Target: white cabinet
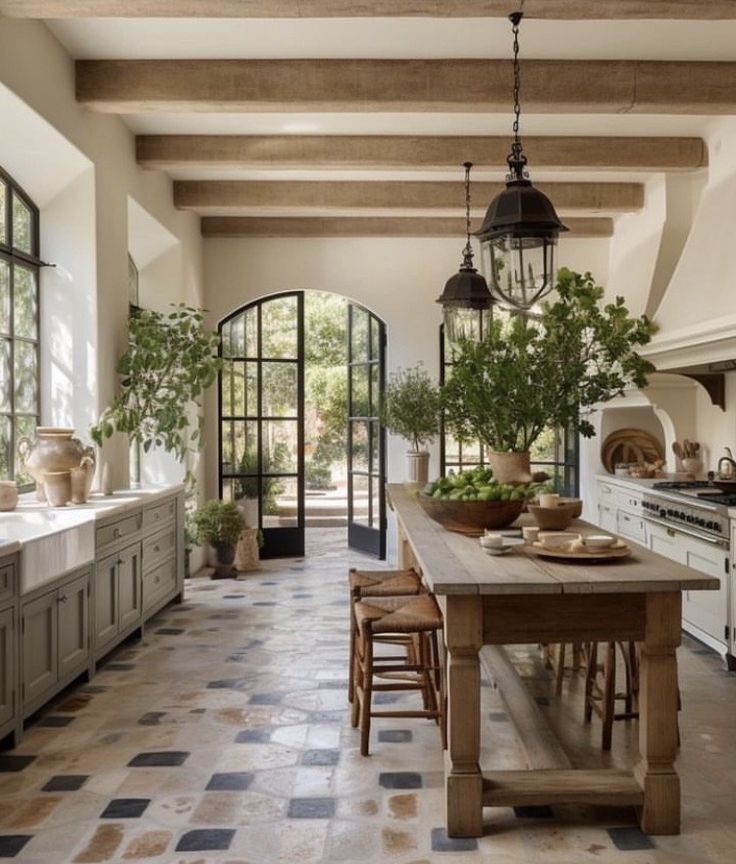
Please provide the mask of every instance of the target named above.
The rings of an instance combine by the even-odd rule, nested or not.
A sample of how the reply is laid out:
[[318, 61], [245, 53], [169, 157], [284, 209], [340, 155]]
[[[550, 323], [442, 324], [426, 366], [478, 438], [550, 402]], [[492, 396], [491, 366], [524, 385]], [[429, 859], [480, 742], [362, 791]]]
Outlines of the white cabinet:
[[647, 545], [647, 522], [641, 517], [643, 493], [637, 489], [628, 488], [599, 478], [597, 482], [598, 496], [598, 525], [603, 530], [620, 536], [643, 545]]
[[730, 570], [727, 550], [720, 544], [703, 539], [697, 539], [662, 525], [648, 523], [649, 546], [651, 550], [701, 573], [710, 575], [720, 580], [721, 588], [716, 591], [684, 591], [682, 597], [683, 629], [723, 654], [727, 648], [727, 638]]

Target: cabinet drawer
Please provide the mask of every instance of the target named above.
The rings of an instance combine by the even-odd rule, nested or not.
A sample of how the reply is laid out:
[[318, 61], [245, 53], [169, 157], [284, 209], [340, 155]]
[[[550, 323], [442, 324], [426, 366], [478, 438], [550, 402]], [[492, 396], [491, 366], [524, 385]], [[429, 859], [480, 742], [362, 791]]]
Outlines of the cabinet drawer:
[[15, 591], [15, 563], [0, 566], [0, 603], [13, 598]]
[[138, 532], [141, 526], [141, 514], [139, 513], [97, 528], [95, 537], [97, 549], [102, 547], [128, 537]]
[[174, 520], [176, 513], [176, 499], [170, 499], [154, 507], [147, 508], [143, 512], [143, 527], [144, 531], [154, 530], [165, 523]]
[[177, 567], [175, 559], [171, 559], [159, 565], [143, 575], [143, 607], [145, 612], [163, 597], [175, 590], [177, 586]]
[[158, 563], [170, 557], [174, 556], [177, 538], [175, 526], [172, 526], [152, 535], [144, 540], [142, 546], [142, 560], [144, 572], [148, 571], [155, 567]]
[[622, 536], [642, 544], [646, 544], [646, 524], [642, 518], [638, 516], [618, 510], [617, 515], [617, 532]]

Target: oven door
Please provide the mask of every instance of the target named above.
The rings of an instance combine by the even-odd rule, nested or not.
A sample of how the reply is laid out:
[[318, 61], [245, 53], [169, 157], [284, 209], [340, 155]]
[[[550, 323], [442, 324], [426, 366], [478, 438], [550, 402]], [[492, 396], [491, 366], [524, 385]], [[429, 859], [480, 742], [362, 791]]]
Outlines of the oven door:
[[728, 636], [729, 612], [729, 548], [725, 539], [698, 537], [652, 520], [647, 520], [649, 524], [649, 547], [654, 551], [695, 570], [720, 580], [720, 590], [704, 591], [683, 591], [683, 629], [721, 654], [729, 652]]

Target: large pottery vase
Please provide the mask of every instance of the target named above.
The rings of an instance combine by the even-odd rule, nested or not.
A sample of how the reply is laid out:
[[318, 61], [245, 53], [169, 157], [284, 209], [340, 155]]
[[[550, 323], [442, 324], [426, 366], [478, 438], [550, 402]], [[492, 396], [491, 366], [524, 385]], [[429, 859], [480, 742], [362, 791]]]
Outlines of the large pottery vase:
[[92, 447], [85, 447], [79, 439], [73, 437], [75, 431], [70, 428], [39, 426], [36, 431], [36, 440], [24, 436], [18, 440], [17, 448], [24, 470], [36, 481], [37, 497], [40, 502], [46, 500], [44, 485], [44, 474], [70, 470], [80, 466], [84, 457], [87, 464], [94, 465], [95, 454]]
[[488, 459], [493, 472], [494, 479], [500, 483], [518, 484], [531, 482], [532, 478], [530, 467], [530, 455], [528, 451], [522, 452], [510, 451], [506, 452], [490, 451], [488, 455]]

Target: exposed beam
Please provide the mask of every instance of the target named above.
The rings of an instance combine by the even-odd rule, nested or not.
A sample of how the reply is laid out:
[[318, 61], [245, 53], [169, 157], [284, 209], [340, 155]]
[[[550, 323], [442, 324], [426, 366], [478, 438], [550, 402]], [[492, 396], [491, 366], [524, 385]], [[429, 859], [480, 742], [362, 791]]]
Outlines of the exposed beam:
[[[213, 59], [202, 60], [77, 60], [76, 93], [79, 101], [96, 110], [113, 113], [164, 112], [291, 112], [411, 112], [434, 111], [509, 112], [511, 96], [510, 62], [506, 60], [462, 59], [434, 60], [244, 60]], [[736, 62], [577, 61], [524, 60], [524, 108], [527, 113], [606, 113], [725, 114], [736, 113]]]
[[[332, 169], [379, 170], [402, 169], [459, 169], [464, 161], [472, 161], [477, 167], [496, 168], [504, 165], [510, 145], [510, 137], [448, 136], [297, 136], [183, 135], [136, 137], [137, 161], [145, 167], [171, 169], [206, 167], [263, 169]], [[707, 144], [701, 138], [639, 137], [548, 136], [523, 138], [525, 151], [534, 169], [587, 169], [645, 171], [693, 170], [708, 164]]]
[[[432, 210], [461, 211], [464, 205], [462, 183], [413, 181], [304, 181], [286, 182], [250, 181], [177, 181], [174, 185], [174, 204], [181, 209], [191, 209], [203, 214], [238, 215], [238, 210], [264, 210], [264, 215], [275, 210], [315, 209], [324, 215], [336, 210], [404, 210], [421, 211]], [[584, 183], [564, 182], [539, 184], [539, 188], [547, 193], [559, 211], [566, 212], [578, 210], [611, 213], [632, 211], [642, 208], [644, 199], [644, 186], [636, 183]], [[500, 183], [476, 183], [473, 187], [473, 200], [483, 208], [504, 186]]]
[[[512, 5], [506, 0], [127, 0], [123, 3], [118, 0], [0, 0], [0, 13], [5, 16], [39, 18], [114, 17], [298, 18], [365, 17], [505, 17]], [[531, 18], [570, 19], [696, 19], [711, 20], [736, 18], [736, 10], [731, 0], [527, 0], [524, 13]]]
[[[204, 217], [201, 221], [202, 236], [207, 237], [252, 237], [256, 238], [285, 237], [453, 237], [460, 239], [465, 235], [465, 220], [461, 218], [426, 218], [422, 217], [388, 218], [355, 217], [341, 218], [318, 218]], [[606, 238], [613, 234], [613, 220], [609, 218], [591, 218], [566, 218], [566, 224], [571, 231], [564, 237], [581, 238]]]

